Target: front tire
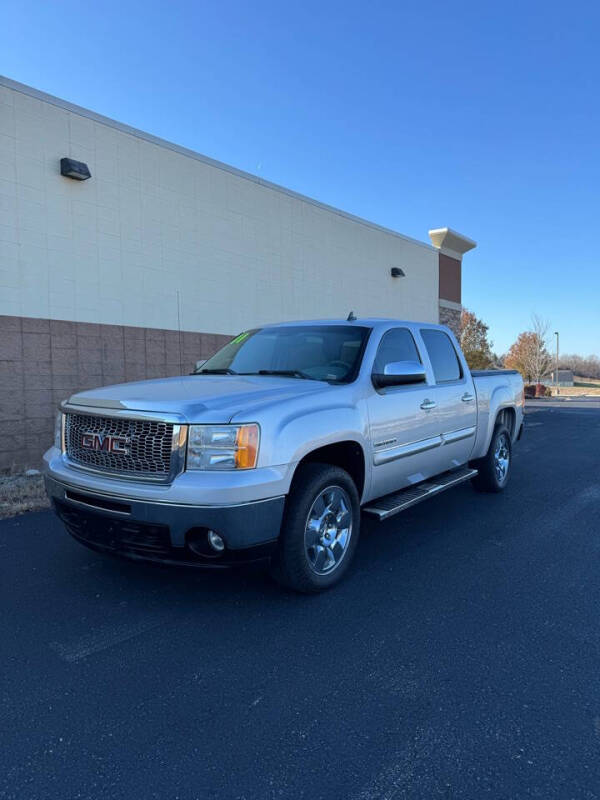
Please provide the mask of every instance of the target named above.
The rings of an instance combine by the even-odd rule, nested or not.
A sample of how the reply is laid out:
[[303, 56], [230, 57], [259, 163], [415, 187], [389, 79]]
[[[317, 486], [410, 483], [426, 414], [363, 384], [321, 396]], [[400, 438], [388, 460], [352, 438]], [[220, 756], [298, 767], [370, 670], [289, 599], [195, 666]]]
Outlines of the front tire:
[[350, 475], [339, 467], [324, 464], [310, 463], [300, 467], [297, 473], [286, 505], [277, 554], [272, 564], [272, 574], [279, 583], [287, 588], [304, 593], [314, 593], [330, 588], [341, 579], [349, 567], [358, 542], [360, 526], [360, 508], [358, 491]]
[[488, 451], [484, 457], [472, 462], [472, 466], [478, 470], [478, 475], [472, 479], [472, 484], [477, 491], [497, 493], [504, 490], [509, 480], [512, 461], [512, 445], [510, 432], [504, 424], [498, 423], [495, 427]]

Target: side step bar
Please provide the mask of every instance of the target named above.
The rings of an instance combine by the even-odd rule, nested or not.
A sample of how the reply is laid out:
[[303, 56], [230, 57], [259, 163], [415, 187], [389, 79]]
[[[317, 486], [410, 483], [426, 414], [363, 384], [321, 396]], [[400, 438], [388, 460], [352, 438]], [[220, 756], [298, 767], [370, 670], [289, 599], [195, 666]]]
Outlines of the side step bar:
[[429, 498], [466, 481], [477, 475], [478, 470], [467, 467], [463, 467], [457, 470], [446, 472], [432, 479], [385, 496], [373, 501], [362, 509], [364, 513], [371, 515], [382, 521], [400, 512]]

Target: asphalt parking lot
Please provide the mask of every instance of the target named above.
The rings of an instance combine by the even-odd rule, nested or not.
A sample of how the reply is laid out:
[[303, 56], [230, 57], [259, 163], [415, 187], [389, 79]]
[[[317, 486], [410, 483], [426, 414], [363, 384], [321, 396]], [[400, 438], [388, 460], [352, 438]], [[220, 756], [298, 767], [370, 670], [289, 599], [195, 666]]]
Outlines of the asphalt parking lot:
[[479, 495], [464, 485], [380, 525], [365, 520], [355, 568], [340, 587], [315, 598], [282, 593], [261, 571], [209, 573], [142, 565], [94, 554], [72, 541], [48, 511], [0, 522], [2, 660], [0, 798], [183, 798], [291, 798], [369, 800], [408, 798], [600, 798], [600, 407], [531, 406], [524, 438], [516, 449], [511, 483], [503, 495]]

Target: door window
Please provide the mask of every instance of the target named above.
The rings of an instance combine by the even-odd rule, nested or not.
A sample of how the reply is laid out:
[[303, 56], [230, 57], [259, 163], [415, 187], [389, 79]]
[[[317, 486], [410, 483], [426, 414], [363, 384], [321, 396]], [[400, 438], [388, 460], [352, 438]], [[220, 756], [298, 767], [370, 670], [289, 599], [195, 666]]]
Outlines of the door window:
[[385, 333], [379, 345], [374, 363], [373, 371], [376, 375], [382, 373], [385, 365], [392, 362], [407, 361], [412, 361], [421, 362], [413, 337], [409, 330], [405, 328], [396, 328]]
[[459, 380], [462, 376], [462, 370], [454, 347], [450, 339], [447, 334], [440, 330], [431, 329], [421, 330], [421, 332], [432, 366], [436, 383], [444, 383]]

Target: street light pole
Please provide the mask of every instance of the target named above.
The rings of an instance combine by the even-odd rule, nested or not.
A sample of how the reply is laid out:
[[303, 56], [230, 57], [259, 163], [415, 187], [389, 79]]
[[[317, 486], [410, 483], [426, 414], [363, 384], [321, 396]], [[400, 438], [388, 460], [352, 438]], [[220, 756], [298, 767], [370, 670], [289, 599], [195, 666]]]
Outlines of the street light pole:
[[556, 394], [559, 395], [558, 379], [559, 357], [559, 332], [555, 330], [556, 342], [556, 359], [555, 376]]

